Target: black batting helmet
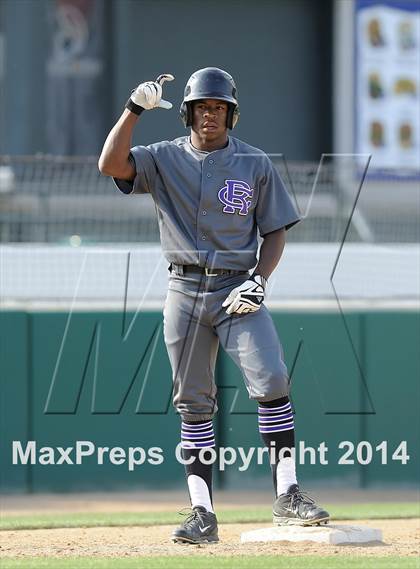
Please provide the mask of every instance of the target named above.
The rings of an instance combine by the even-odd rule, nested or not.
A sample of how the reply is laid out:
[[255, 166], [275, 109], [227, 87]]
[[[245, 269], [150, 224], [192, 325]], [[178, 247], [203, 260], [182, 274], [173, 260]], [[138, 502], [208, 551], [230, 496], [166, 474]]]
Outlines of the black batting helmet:
[[204, 99], [215, 99], [228, 102], [227, 128], [231, 129], [235, 126], [239, 118], [239, 108], [237, 98], [237, 91], [235, 83], [231, 75], [221, 69], [214, 67], [208, 67], [194, 72], [189, 79], [184, 90], [184, 99], [180, 108], [180, 114], [185, 127], [191, 126], [193, 121], [192, 104], [193, 101]]

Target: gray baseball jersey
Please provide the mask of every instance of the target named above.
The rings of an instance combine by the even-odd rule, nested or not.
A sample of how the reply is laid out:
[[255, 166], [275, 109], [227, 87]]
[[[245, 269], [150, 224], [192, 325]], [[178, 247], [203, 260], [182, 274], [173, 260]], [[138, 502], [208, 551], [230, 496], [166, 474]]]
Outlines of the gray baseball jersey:
[[130, 150], [136, 169], [136, 176], [133, 182], [115, 179], [116, 184], [123, 193], [151, 193], [156, 205], [163, 252], [169, 263], [238, 270], [249, 270], [257, 264], [257, 229], [261, 236], [284, 227], [288, 229], [300, 220], [275, 167], [265, 153], [231, 136], [225, 148], [208, 153], [198, 152], [192, 149], [188, 135], [171, 141], [164, 141], [146, 146], [136, 146]]

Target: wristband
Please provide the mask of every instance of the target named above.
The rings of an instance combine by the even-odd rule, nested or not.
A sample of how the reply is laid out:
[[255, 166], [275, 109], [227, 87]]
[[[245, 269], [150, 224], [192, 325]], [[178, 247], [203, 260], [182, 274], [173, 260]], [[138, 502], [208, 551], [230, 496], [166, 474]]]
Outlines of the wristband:
[[[268, 280], [260, 274], [258, 273], [254, 273], [251, 277], [252, 281], [253, 280], [262, 286], [263, 286], [264, 290], [265, 290]], [[258, 276], [261, 281], [261, 283], [260, 283], [254, 278]]]
[[132, 101], [131, 96], [126, 103], [124, 107], [133, 113], [137, 115], [140, 115], [145, 109], [139, 105], [138, 105]]

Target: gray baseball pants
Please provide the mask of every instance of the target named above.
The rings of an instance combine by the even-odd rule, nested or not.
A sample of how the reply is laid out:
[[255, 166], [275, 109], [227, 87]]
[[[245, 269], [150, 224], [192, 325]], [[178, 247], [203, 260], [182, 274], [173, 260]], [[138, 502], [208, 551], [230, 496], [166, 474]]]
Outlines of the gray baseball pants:
[[214, 376], [217, 353], [220, 344], [240, 368], [250, 398], [264, 402], [289, 395], [289, 379], [286, 366], [283, 360], [283, 351], [271, 317], [264, 303], [257, 312], [240, 315], [227, 315], [221, 305], [232, 289], [246, 281], [250, 274], [207, 276], [203, 274], [188, 272], [181, 276], [177, 275], [172, 272], [169, 277], [168, 291], [164, 308], [164, 336], [173, 374], [173, 405], [185, 421], [197, 421], [211, 419], [217, 410], [216, 387]]

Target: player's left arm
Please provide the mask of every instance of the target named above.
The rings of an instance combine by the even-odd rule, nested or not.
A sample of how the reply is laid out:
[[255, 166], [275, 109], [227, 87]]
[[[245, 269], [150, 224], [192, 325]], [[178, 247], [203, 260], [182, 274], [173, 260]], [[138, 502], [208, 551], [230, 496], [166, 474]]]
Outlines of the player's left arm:
[[286, 228], [281, 228], [265, 235], [260, 250], [259, 261], [253, 273], [250, 278], [239, 286], [232, 290], [222, 305], [226, 310], [226, 314], [242, 314], [257, 311], [263, 303], [267, 281], [279, 262], [283, 252], [285, 244], [285, 238]]
[[263, 276], [267, 280], [276, 268], [282, 256], [286, 240], [286, 230], [284, 227], [267, 234], [263, 237], [263, 241], [260, 248], [259, 260], [253, 274], [258, 274]]

